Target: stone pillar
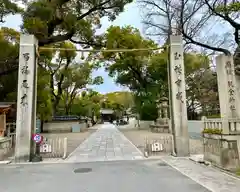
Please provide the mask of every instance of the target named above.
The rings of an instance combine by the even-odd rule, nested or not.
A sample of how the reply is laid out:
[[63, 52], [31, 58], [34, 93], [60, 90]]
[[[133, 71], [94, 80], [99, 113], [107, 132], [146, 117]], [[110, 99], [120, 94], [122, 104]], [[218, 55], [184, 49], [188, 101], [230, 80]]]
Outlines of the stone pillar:
[[31, 135], [35, 132], [36, 122], [36, 108], [37, 84], [36, 86], [37, 80], [37, 64], [36, 57], [37, 41], [33, 35], [21, 35], [20, 38], [19, 64], [18, 81], [18, 87], [17, 110], [16, 135], [15, 160], [17, 162], [26, 162], [30, 160], [31, 156], [34, 152], [33, 142], [31, 140]]
[[216, 67], [218, 84], [218, 88], [220, 107], [221, 118], [222, 118], [224, 124], [223, 127], [223, 133], [228, 134], [229, 132], [228, 119], [231, 118], [239, 118], [240, 116], [239, 95], [238, 91], [239, 92], [237, 84], [238, 83], [236, 77], [234, 68], [233, 57], [224, 55], [220, 55], [216, 57]]
[[175, 147], [177, 157], [178, 156], [189, 156], [189, 141], [187, 116], [186, 95], [185, 86], [186, 88], [185, 80], [183, 56], [183, 48], [182, 37], [183, 36], [180, 35], [176, 36], [171, 36], [170, 39], [170, 75], [170, 79], [172, 95], [171, 101], [173, 114], [172, 115], [173, 126], [172, 129], [174, 129]]

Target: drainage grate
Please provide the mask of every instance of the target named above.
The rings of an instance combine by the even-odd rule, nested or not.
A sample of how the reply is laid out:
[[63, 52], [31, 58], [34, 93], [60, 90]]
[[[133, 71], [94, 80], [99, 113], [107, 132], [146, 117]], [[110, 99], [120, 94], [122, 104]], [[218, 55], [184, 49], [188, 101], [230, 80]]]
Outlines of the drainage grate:
[[166, 163], [162, 162], [157, 164], [159, 165], [157, 166], [168, 166]]
[[75, 169], [74, 172], [75, 173], [87, 173], [92, 171], [92, 168], [77, 168], [79, 169]]

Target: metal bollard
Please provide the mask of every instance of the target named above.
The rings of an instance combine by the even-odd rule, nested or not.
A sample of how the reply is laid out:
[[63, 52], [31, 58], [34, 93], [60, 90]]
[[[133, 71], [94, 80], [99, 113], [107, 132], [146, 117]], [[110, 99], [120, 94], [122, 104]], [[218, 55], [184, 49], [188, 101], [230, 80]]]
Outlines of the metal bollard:
[[62, 156], [63, 159], [67, 158], [67, 138], [65, 137], [63, 141], [63, 150], [64, 154], [63, 152], [63, 158]]

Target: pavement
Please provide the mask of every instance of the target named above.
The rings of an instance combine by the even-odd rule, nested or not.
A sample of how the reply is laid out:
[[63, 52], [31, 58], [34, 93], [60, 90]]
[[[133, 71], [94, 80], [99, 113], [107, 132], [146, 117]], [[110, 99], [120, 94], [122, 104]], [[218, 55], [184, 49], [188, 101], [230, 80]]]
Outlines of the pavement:
[[29, 191], [40, 192], [44, 191], [49, 192], [64, 192], [68, 191], [75, 192], [121, 192], [125, 191], [132, 192], [145, 192], [149, 191], [154, 192], [211, 192], [239, 192], [240, 186], [240, 179], [227, 174], [215, 168], [199, 164], [188, 158], [174, 157], [168, 156], [158, 157], [158, 159], [145, 159], [141, 153], [114, 125], [108, 124], [100, 126], [98, 130], [94, 133], [86, 140], [64, 161], [60, 161], [56, 163], [22, 164], [18, 164], [0, 165], [0, 192], [25, 192]]
[[[154, 192], [203, 192], [210, 192], [208, 190], [169, 166], [162, 162], [156, 161], [137, 160], [135, 161], [110, 161], [102, 162], [80, 163], [51, 164], [25, 165], [11, 165], [0, 167], [0, 192], [26, 192], [30, 191], [39, 192], [45, 191], [46, 192], [64, 192], [68, 191], [75, 192], [125, 192], [145, 192], [149, 191]], [[83, 170], [91, 172], [81, 173]], [[77, 168], [80, 173], [76, 173], [75, 172]]]
[[69, 155], [69, 157], [65, 160], [68, 162], [86, 162], [105, 161], [128, 160], [144, 159], [144, 157], [141, 151], [134, 145], [117, 129], [115, 125], [106, 123], [98, 126], [98, 130], [90, 135], [83, 143], [79, 145], [73, 153]]
[[216, 192], [239, 192], [240, 188], [240, 179], [238, 178], [221, 171], [221, 170], [217, 169], [214, 167], [208, 166], [194, 162], [188, 158], [182, 158], [178, 157], [178, 158], [167, 156], [161, 158], [162, 162], [163, 161], [179, 172], [186, 176], [190, 178], [197, 183], [198, 183], [211, 191]]

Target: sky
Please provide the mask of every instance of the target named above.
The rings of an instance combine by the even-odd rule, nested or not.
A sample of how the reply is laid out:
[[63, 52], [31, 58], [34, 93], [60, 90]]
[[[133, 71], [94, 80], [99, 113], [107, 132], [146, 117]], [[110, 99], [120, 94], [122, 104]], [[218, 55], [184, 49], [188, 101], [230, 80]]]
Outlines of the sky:
[[[125, 11], [119, 15], [115, 21], [113, 22], [109, 22], [107, 18], [102, 19], [102, 27], [100, 31], [104, 32], [108, 27], [112, 25], [119, 26], [123, 26], [130, 25], [142, 31], [143, 25], [142, 27], [141, 21], [140, 10], [135, 2], [125, 6]], [[109, 77], [107, 72], [102, 68], [92, 74], [94, 75], [92, 76], [102, 76], [105, 82], [101, 85], [95, 86], [91, 86], [93, 89], [101, 93], [105, 93], [124, 90], [129, 90], [125, 87], [122, 87], [115, 84], [113, 79]], [[0, 24], [0, 27], [3, 26], [16, 29], [17, 30], [19, 30], [19, 26], [21, 25], [22, 21], [20, 16], [18, 15], [11, 16], [13, 15], [9, 16], [4, 20], [6, 21], [4, 24]]]

